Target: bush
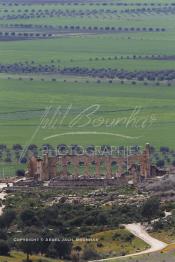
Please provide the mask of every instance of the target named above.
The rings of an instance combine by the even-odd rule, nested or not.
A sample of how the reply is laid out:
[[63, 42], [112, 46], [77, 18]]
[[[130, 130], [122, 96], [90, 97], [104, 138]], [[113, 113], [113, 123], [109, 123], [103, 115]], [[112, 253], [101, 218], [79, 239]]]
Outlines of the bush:
[[83, 252], [82, 257], [84, 260], [95, 259], [101, 258], [100, 257], [99, 255], [94, 249], [90, 248], [85, 248]]
[[62, 242], [54, 242], [56, 243], [52, 242], [49, 246], [49, 247], [46, 252], [46, 256], [54, 258], [67, 259], [70, 257], [72, 248], [72, 243], [68, 241], [69, 242], [60, 241]]
[[0, 228], [6, 228], [10, 226], [10, 225], [16, 217], [16, 212], [13, 210], [7, 210], [2, 214], [4, 215], [0, 216]]
[[2, 240], [0, 240], [0, 254], [1, 256], [5, 256], [9, 255], [10, 250], [9, 246], [6, 241]]
[[24, 177], [25, 175], [25, 170], [20, 170], [20, 169], [16, 171], [16, 176], [20, 177]]
[[149, 199], [143, 204], [142, 209], [142, 216], [148, 219], [149, 220], [156, 217], [156, 216], [160, 215], [160, 203], [159, 199], [158, 199], [154, 197]]
[[7, 238], [7, 232], [5, 230], [1, 229], [0, 230], [0, 239], [2, 240], [6, 240]]
[[97, 247], [101, 248], [102, 246], [103, 248], [103, 244], [101, 243], [97, 243]]
[[30, 226], [37, 225], [38, 223], [38, 221], [36, 215], [34, 211], [29, 209], [25, 209], [27, 210], [23, 210], [20, 215], [20, 219], [23, 225], [26, 226]]

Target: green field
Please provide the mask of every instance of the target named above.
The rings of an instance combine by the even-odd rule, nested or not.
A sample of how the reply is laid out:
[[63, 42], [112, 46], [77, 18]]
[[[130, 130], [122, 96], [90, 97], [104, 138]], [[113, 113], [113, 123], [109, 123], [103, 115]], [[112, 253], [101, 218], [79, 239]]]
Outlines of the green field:
[[[82, 77], [75, 75], [44, 74], [36, 74], [32, 71], [31, 74], [4, 72], [0, 74], [0, 141], [10, 146], [16, 143], [24, 145], [34, 143], [39, 145], [47, 143], [54, 145], [62, 143], [71, 144], [92, 144], [99, 145], [104, 144], [119, 145], [144, 144], [148, 142], [158, 147], [163, 146], [175, 147], [174, 133], [175, 129], [175, 84], [173, 81], [169, 87], [166, 81], [160, 81], [159, 86], [151, 82], [146, 85], [142, 82], [131, 83], [131, 81], [124, 81], [123, 85], [120, 80], [114, 79], [111, 84], [108, 79], [103, 79], [97, 83], [98, 79], [86, 76]], [[146, 8], [152, 8], [151, 3], [155, 4], [154, 8], [158, 8], [161, 2], [163, 8], [166, 1], [125, 1], [127, 6], [116, 5], [118, 1], [111, 1], [105, 6], [99, 3], [70, 5], [66, 4], [24, 5], [13, 6], [3, 5], [0, 1], [0, 17], [10, 15], [31, 13], [33, 9], [44, 12], [44, 10], [79, 11], [96, 10], [100, 13], [96, 15], [72, 15], [48, 17], [18, 18], [13, 19], [6, 17], [1, 20], [0, 31], [6, 30], [6, 25], [10, 24], [55, 25], [95, 26], [136, 27], [166, 28], [166, 32], [136, 32], [93, 34], [80, 34], [59, 36], [53, 39], [23, 40], [13, 41], [0, 41], [0, 64], [11, 64], [34, 61], [35, 65], [53, 65], [61, 67], [98, 68], [124, 69], [130, 72], [137, 71], [148, 71], [175, 70], [175, 59], [168, 60], [145, 59], [146, 55], [174, 56], [175, 46], [175, 16], [171, 14], [146, 11], [145, 13], [119, 13], [122, 11], [142, 8], [145, 6], [137, 6], [136, 3], [147, 4]], [[54, 127], [38, 128], [44, 109], [50, 105], [51, 110], [48, 116], [50, 121], [54, 116], [56, 108], [60, 107], [60, 112], [56, 116], [57, 122]], [[138, 124], [127, 124], [135, 108], [140, 108], [137, 116]], [[99, 109], [88, 119], [86, 113], [88, 108], [99, 104]], [[101, 14], [101, 9], [120, 12], [116, 14]], [[133, 55], [142, 55], [143, 59], [132, 59]], [[62, 117], [70, 105], [71, 108], [65, 118]], [[150, 125], [150, 118], [156, 120]], [[69, 126], [73, 120], [73, 126]]]
[[[1, 95], [0, 100], [1, 116], [1, 141], [10, 145], [16, 143], [20, 143], [23, 145], [30, 141], [36, 129], [40, 124], [40, 117], [45, 110], [45, 107], [51, 105], [52, 109], [49, 114], [50, 122], [52, 118], [56, 108], [60, 106], [61, 113], [56, 118], [58, 122], [53, 130], [48, 125], [45, 129], [41, 126], [38, 132], [31, 142], [41, 144], [47, 143], [54, 144], [66, 143], [69, 144], [75, 143], [87, 145], [88, 144], [94, 144], [99, 145], [104, 144], [119, 145], [144, 144], [148, 141], [158, 146], [163, 145], [174, 146], [175, 113], [174, 108], [175, 91], [173, 87], [138, 86], [110, 84], [82, 83], [66, 82], [68, 83], [34, 80], [35, 81], [25, 80], [8, 80], [0, 79], [1, 87]], [[140, 107], [140, 111], [135, 118], [139, 121], [138, 126], [134, 126], [132, 121], [127, 126], [121, 118], [126, 117], [128, 122], [136, 106]], [[59, 136], [47, 140], [43, 140], [47, 137], [54, 135], [72, 132], [87, 132], [102, 132], [103, 135], [85, 134]], [[149, 120], [152, 115], [156, 118], [151, 127], [149, 122], [146, 123], [145, 128], [141, 127], [146, 118]], [[68, 114], [63, 123], [61, 122], [64, 114], [70, 105], [72, 105]], [[72, 128], [70, 125], [71, 121], [81, 113], [81, 117], [78, 121], [74, 121]], [[92, 112], [96, 110], [87, 122], [87, 113]], [[113, 133], [117, 136], [111, 135], [104, 135], [103, 133]], [[121, 138], [120, 135], [128, 136], [132, 138]], [[122, 120], [118, 124], [114, 124], [113, 120], [117, 121]], [[87, 112], [81, 112], [92, 106]], [[98, 119], [103, 116], [104, 122]], [[98, 111], [95, 105], [100, 105]]]

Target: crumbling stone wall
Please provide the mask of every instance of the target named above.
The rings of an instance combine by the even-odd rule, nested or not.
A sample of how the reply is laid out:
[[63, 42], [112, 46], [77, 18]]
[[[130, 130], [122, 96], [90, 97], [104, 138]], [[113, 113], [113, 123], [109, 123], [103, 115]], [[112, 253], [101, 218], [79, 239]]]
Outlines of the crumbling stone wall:
[[[102, 162], [106, 169], [104, 178], [110, 179], [114, 176], [119, 177], [126, 173], [126, 165], [127, 163], [128, 170], [135, 181], [138, 179], [138, 176], [146, 178], [151, 176], [150, 151], [148, 143], [142, 153], [136, 155], [132, 155], [125, 157], [112, 156], [108, 156], [72, 155], [60, 155], [52, 157], [48, 156], [48, 154], [44, 155], [43, 159], [38, 159], [33, 156], [29, 161], [28, 169], [29, 173], [29, 176], [34, 177], [38, 177], [38, 180], [43, 181], [47, 180], [52, 179], [59, 176], [65, 178], [69, 176], [68, 167], [70, 163], [73, 165], [74, 169], [73, 173], [71, 174], [73, 178], [78, 178], [80, 175], [79, 171], [80, 167], [80, 163], [84, 163], [84, 171], [83, 175], [86, 179], [92, 176], [91, 174], [90, 167], [93, 163], [95, 166], [95, 178], [101, 177], [100, 166]], [[117, 173], [115, 174], [112, 173], [112, 165], [113, 161], [117, 163]], [[57, 165], [61, 166], [61, 172], [57, 172]], [[138, 165], [139, 167], [139, 176], [138, 174]]]

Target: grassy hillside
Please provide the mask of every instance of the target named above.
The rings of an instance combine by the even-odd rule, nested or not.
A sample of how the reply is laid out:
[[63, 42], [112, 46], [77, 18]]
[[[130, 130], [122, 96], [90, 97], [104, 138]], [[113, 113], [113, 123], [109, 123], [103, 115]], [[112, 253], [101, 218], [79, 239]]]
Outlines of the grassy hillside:
[[93, 241], [89, 243], [81, 242], [75, 242], [74, 244], [75, 248], [76, 246], [80, 246], [82, 250], [81, 253], [86, 247], [86, 249], [90, 249], [95, 250], [99, 255], [108, 254], [109, 257], [115, 256], [119, 256], [123, 254], [128, 254], [132, 253], [149, 248], [149, 247], [146, 243], [139, 239], [134, 236], [126, 230], [124, 229], [117, 229], [115, 230], [109, 230], [94, 234], [90, 237], [93, 239], [98, 239], [98, 242]]
[[[20, 262], [26, 259], [26, 255], [24, 253], [20, 252], [12, 251], [14, 252], [11, 252], [10, 256], [0, 256], [0, 260], [3, 262]], [[33, 262], [41, 261], [46, 262], [58, 262], [62, 260], [48, 258], [41, 256], [33, 255], [29, 258], [31, 258]]]

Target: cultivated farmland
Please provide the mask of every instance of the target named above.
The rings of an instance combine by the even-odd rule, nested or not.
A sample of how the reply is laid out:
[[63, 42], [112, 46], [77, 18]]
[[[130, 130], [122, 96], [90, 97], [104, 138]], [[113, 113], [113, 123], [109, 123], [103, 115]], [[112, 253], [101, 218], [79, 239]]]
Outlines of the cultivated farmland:
[[[175, 3], [162, 0], [143, 1], [133, 0], [122, 1], [112, 0], [107, 2], [99, 0], [94, 1], [74, 0], [70, 1], [62, 0], [48, 1], [10, 0], [0, 2], [0, 110], [1, 127], [0, 132], [1, 141], [11, 147], [14, 144], [50, 144], [55, 145], [63, 143], [70, 144], [94, 144], [129, 145], [137, 144], [142, 145], [149, 142], [157, 147], [164, 146], [174, 147], [175, 115], [175, 107], [174, 103], [175, 95], [175, 16]], [[41, 119], [46, 109], [48, 111], [47, 118]]]

